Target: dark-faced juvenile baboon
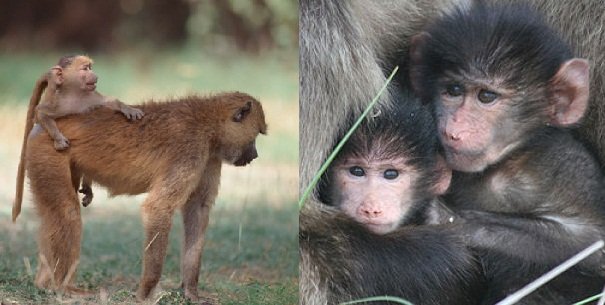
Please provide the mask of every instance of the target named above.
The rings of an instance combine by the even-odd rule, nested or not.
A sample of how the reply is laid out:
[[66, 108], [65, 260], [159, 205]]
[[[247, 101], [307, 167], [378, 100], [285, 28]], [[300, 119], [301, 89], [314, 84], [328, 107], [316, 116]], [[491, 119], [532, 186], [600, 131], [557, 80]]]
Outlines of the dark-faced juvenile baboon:
[[71, 270], [78, 262], [81, 240], [81, 221], [78, 200], [72, 179], [73, 173], [82, 174], [108, 189], [112, 195], [149, 193], [141, 208], [145, 233], [142, 276], [137, 295], [138, 300], [147, 299], [160, 279], [173, 214], [178, 208], [182, 212], [185, 231], [181, 261], [182, 285], [187, 298], [196, 300], [201, 255], [209, 212], [217, 195], [222, 162], [240, 166], [246, 165], [258, 156], [254, 141], [259, 133], [265, 134], [267, 129], [261, 104], [249, 95], [241, 93], [226, 93], [207, 97], [193, 96], [161, 103], [151, 102], [138, 106], [147, 115], [134, 124], [122, 119], [109, 109], [98, 109], [91, 113], [66, 117], [57, 121], [57, 125], [72, 142], [70, 149], [63, 152], [56, 152], [47, 134], [43, 133], [41, 128], [34, 129], [29, 138], [26, 154], [26, 165], [36, 208], [41, 221], [38, 239], [40, 255], [46, 263], [39, 266], [35, 283], [40, 288], [71, 289]]
[[[437, 119], [438, 133], [448, 165], [454, 170], [451, 188], [444, 201], [458, 213], [459, 229], [470, 246], [484, 252], [485, 269], [490, 280], [490, 291], [484, 304], [492, 304], [604, 236], [605, 218], [605, 183], [597, 161], [567, 130], [581, 120], [588, 106], [589, 84], [589, 61], [575, 58], [565, 42], [545, 24], [537, 13], [523, 5], [486, 5], [478, 4], [469, 9], [460, 10], [439, 19], [413, 40], [411, 55], [411, 77], [415, 90], [425, 103], [432, 105]], [[565, 301], [569, 303], [599, 293], [604, 282], [603, 257], [600, 252], [576, 266], [577, 274], [568, 280], [574, 283], [573, 291]], [[504, 282], [512, 287], [502, 288]], [[501, 261], [509, 262], [505, 268]]]
[[[56, 126], [55, 119], [72, 114], [83, 113], [100, 106], [104, 106], [121, 112], [129, 119], [140, 119], [145, 114], [140, 110], [124, 104], [117, 99], [104, 96], [96, 91], [97, 76], [92, 70], [93, 60], [86, 56], [78, 55], [62, 57], [59, 62], [37, 80], [29, 104], [17, 178], [16, 195], [12, 213], [13, 222], [17, 218], [20, 212], [22, 201], [22, 192], [25, 175], [24, 171], [25, 167], [24, 158], [27, 147], [27, 138], [36, 120], [44, 128], [54, 141], [54, 147], [58, 150], [63, 150], [69, 148], [69, 141]], [[81, 202], [85, 206], [89, 206], [93, 196], [90, 179], [84, 176], [81, 192], [85, 195]]]

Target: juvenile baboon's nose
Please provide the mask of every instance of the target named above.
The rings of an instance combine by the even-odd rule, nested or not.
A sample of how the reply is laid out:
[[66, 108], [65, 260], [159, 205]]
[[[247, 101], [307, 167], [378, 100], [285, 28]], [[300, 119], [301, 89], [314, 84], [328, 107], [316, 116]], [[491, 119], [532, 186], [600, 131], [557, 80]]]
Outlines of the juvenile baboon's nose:
[[380, 217], [383, 213], [382, 209], [379, 207], [373, 204], [364, 204], [359, 208], [359, 212], [363, 217], [370, 218], [375, 218]]

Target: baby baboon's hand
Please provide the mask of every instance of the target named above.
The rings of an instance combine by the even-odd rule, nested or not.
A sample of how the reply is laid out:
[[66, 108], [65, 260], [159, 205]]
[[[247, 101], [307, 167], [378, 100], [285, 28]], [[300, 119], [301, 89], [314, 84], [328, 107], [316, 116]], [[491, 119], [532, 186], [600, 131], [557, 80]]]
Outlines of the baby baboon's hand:
[[85, 185], [83, 184], [81, 188], [78, 192], [84, 194], [84, 195], [81, 202], [84, 207], [86, 207], [91, 203], [94, 196], [91, 188], [89, 185]]
[[120, 111], [130, 120], [136, 120], [140, 119], [144, 116], [144, 112], [142, 110], [132, 107], [127, 107], [129, 106], [125, 107]]
[[54, 142], [54, 148], [59, 151], [60, 151], [64, 150], [68, 148], [70, 144], [68, 139], [61, 135], [59, 139], [55, 139]]

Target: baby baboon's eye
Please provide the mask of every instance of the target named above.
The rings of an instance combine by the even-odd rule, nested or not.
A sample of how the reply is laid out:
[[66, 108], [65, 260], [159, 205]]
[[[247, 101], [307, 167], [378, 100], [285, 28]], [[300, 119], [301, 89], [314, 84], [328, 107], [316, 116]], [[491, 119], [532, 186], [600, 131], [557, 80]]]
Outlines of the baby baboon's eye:
[[393, 169], [388, 169], [384, 172], [383, 176], [385, 179], [392, 180], [398, 177], [399, 174], [397, 170]]
[[361, 167], [357, 166], [353, 166], [349, 168], [349, 172], [353, 175], [356, 176], [361, 177], [365, 175], [365, 171]]

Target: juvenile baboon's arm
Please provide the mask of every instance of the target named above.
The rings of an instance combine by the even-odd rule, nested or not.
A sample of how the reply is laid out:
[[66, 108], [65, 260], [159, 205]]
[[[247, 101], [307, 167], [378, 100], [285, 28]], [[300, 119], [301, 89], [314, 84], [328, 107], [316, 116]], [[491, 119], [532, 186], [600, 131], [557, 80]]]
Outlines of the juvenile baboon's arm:
[[136, 108], [127, 105], [115, 98], [109, 97], [104, 97], [103, 105], [109, 108], [114, 110], [119, 111], [130, 120], [140, 119], [144, 116], [144, 112]]
[[41, 104], [36, 107], [36, 119], [39, 124], [48, 132], [51, 137], [55, 142], [55, 148], [59, 150], [65, 149], [69, 146], [69, 142], [67, 138], [62, 134], [58, 128], [54, 119], [63, 115], [56, 111], [56, 107], [53, 107], [50, 105]]

